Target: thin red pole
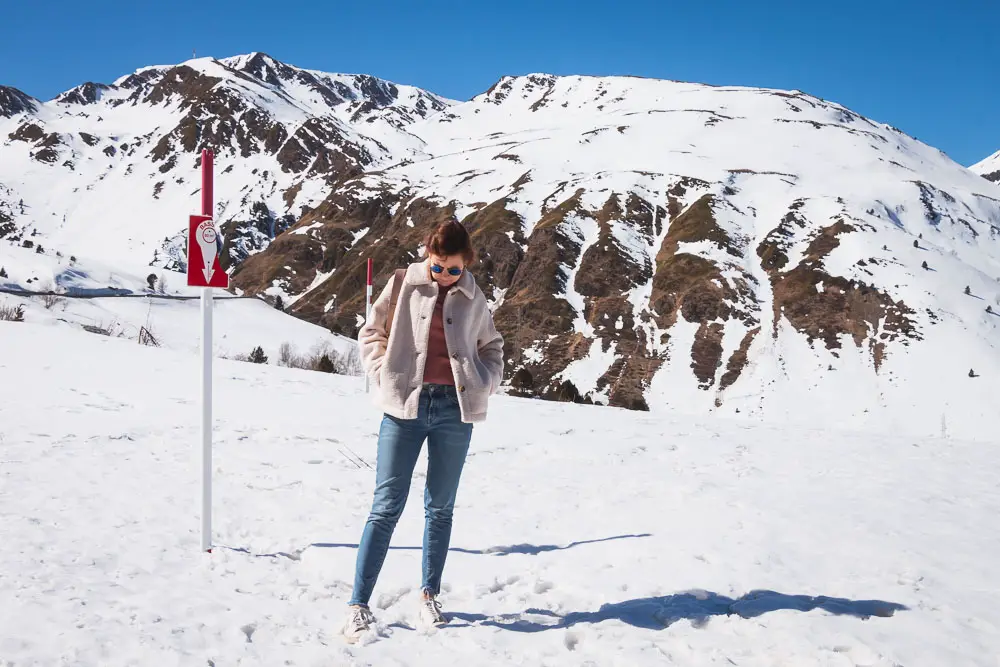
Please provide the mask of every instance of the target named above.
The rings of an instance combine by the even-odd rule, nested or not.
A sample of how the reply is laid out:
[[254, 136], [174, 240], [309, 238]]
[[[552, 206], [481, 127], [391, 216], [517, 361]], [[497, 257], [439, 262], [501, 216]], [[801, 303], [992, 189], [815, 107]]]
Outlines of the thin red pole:
[[213, 191], [213, 167], [214, 157], [213, 152], [207, 149], [203, 149], [202, 154], [202, 215], [214, 216]]

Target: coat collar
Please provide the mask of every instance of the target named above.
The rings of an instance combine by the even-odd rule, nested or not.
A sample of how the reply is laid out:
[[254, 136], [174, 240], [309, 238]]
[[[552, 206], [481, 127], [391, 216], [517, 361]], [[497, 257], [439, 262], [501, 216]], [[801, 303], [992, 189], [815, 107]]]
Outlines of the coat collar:
[[[434, 283], [430, 275], [429, 261], [426, 261], [410, 264], [407, 269], [404, 282], [414, 285], [428, 285]], [[475, 279], [467, 268], [466, 270], [452, 288], [455, 289], [471, 300], [475, 298]]]

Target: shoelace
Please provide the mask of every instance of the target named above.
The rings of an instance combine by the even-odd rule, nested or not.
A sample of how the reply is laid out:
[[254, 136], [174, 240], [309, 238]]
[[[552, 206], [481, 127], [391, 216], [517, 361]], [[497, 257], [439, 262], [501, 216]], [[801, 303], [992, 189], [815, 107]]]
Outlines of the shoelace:
[[424, 598], [424, 604], [435, 620], [443, 620], [443, 617], [441, 613], [442, 605], [436, 598]]
[[352, 618], [352, 624], [356, 626], [365, 625], [369, 625], [374, 619], [374, 617], [370, 610], [364, 607], [358, 607], [355, 612]]

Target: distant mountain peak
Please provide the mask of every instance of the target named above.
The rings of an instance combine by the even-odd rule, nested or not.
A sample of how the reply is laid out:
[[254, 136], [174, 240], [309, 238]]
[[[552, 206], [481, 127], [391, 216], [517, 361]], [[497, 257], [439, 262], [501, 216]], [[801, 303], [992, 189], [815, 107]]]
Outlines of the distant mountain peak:
[[981, 175], [988, 180], [995, 182], [1000, 183], [1000, 151], [994, 154], [982, 161], [970, 167], [971, 170]]
[[13, 87], [4, 86], [0, 85], [0, 117], [6, 118], [10, 118], [20, 113], [33, 113], [39, 109], [41, 103], [34, 98]]
[[96, 103], [105, 91], [111, 90], [112, 86], [105, 84], [91, 82], [87, 82], [61, 94], [55, 98], [55, 102], [67, 104], [88, 105]]

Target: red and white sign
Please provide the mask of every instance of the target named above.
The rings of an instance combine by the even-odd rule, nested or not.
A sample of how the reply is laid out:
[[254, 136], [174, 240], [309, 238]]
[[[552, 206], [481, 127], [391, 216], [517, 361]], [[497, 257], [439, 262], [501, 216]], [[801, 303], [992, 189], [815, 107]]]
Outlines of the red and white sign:
[[222, 270], [219, 259], [222, 244], [211, 217], [204, 215], [190, 215], [188, 247], [187, 285], [195, 287], [206, 287], [229, 288], [229, 275]]

